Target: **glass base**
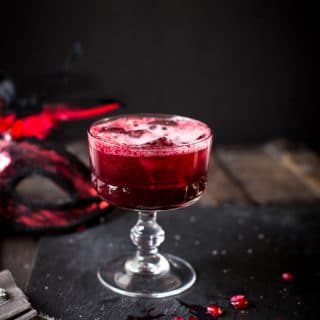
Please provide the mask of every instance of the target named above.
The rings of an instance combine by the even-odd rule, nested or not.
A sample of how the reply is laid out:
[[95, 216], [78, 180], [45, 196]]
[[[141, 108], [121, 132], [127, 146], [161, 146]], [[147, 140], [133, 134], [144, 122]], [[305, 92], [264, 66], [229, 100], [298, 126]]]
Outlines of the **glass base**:
[[132, 297], [157, 298], [167, 297], [179, 294], [190, 288], [195, 283], [196, 277], [195, 271], [189, 263], [182, 259], [173, 255], [164, 255], [169, 263], [169, 271], [155, 275], [151, 274], [144, 274], [127, 271], [125, 263], [131, 259], [127, 257], [118, 258], [108, 263], [106, 267], [100, 269], [97, 275], [100, 282], [109, 289], [119, 294], [120, 294]]

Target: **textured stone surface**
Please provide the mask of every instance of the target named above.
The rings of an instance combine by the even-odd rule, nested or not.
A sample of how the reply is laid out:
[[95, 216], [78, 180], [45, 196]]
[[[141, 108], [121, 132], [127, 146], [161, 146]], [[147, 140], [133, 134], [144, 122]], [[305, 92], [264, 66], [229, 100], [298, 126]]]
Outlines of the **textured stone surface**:
[[[105, 225], [101, 225], [83, 232], [64, 236], [43, 238], [40, 242], [37, 257], [27, 290], [32, 305], [41, 312], [55, 318], [64, 320], [73, 319], [146, 319], [146, 310], [154, 308], [150, 315], [166, 314], [156, 319], [170, 319], [176, 315], [188, 315], [188, 309], [182, 306], [177, 299], [190, 303], [206, 306], [210, 303], [217, 303], [226, 310], [223, 319], [282, 319], [317, 319], [317, 294], [319, 286], [319, 259], [320, 249], [318, 248], [320, 219], [319, 210], [310, 208], [306, 209], [255, 208], [249, 207], [201, 208], [197, 205], [168, 213], [161, 213], [159, 220], [167, 234], [166, 242], [161, 246], [161, 251], [176, 254], [190, 261], [198, 273], [198, 280], [194, 287], [181, 296], [158, 300], [135, 299], [118, 296], [100, 285], [96, 276], [97, 268], [109, 259], [133, 249], [129, 239], [129, 230], [136, 220], [136, 214], [115, 211]], [[244, 293], [251, 303], [251, 307], [243, 311], [234, 310], [229, 303], [230, 296], [238, 293]], [[290, 271], [294, 274], [294, 281], [288, 283], [281, 280], [281, 273]]]

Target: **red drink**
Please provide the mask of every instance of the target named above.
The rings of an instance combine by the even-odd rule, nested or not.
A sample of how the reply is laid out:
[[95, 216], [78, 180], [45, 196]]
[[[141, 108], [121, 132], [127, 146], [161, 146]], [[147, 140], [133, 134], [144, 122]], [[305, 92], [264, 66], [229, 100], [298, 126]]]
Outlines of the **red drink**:
[[115, 206], [129, 208], [151, 210], [181, 207], [196, 201], [204, 190], [206, 185], [208, 164], [210, 155], [212, 137], [210, 129], [206, 124], [193, 119], [177, 116], [151, 115], [129, 115], [115, 117], [101, 120], [93, 124], [88, 131], [90, 158], [92, 170], [92, 181], [101, 196]]

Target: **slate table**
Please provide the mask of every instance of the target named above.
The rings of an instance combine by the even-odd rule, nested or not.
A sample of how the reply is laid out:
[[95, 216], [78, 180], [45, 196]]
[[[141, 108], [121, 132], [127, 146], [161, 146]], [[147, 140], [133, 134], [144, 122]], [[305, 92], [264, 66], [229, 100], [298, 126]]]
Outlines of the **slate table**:
[[[196, 205], [179, 211], [159, 214], [159, 221], [166, 231], [167, 238], [160, 251], [176, 254], [185, 258], [195, 267], [198, 278], [196, 284], [185, 293], [178, 296], [164, 299], [136, 299], [118, 296], [102, 286], [98, 281], [96, 273], [98, 267], [104, 265], [107, 260], [133, 250], [128, 234], [129, 228], [135, 223], [136, 215], [131, 213], [126, 214], [117, 209], [110, 215], [107, 223], [79, 233], [63, 236], [43, 238], [40, 242], [35, 265], [27, 289], [27, 294], [35, 308], [52, 317], [68, 320], [79, 318], [101, 320], [160, 319], [169, 320], [176, 316], [188, 316], [195, 314], [201, 319], [212, 319], [200, 308], [212, 303], [219, 304], [224, 310], [223, 319], [258, 319], [262, 320], [277, 319], [318, 319], [318, 293], [320, 282], [320, 249], [318, 245], [320, 238], [320, 218], [318, 210], [310, 208], [306, 209], [270, 207], [246, 207], [202, 208]], [[229, 303], [230, 297], [235, 294], [245, 294], [250, 302], [250, 308], [241, 311], [235, 310]], [[287, 271], [291, 271], [295, 278], [290, 282], [283, 281], [281, 275]]]
[[[161, 219], [168, 233], [168, 241], [162, 246], [164, 250], [175, 252], [189, 259], [197, 267], [200, 284], [183, 297], [185, 301], [204, 305], [211, 302], [218, 302], [227, 309], [224, 319], [317, 319], [315, 311], [319, 276], [317, 260], [319, 255], [318, 246], [320, 195], [320, 163], [318, 155], [307, 148], [280, 140], [270, 142], [264, 145], [251, 147], [220, 147], [215, 150], [215, 156], [210, 168], [208, 188], [197, 207], [187, 208], [184, 215], [175, 214], [169, 219], [166, 214]], [[39, 296], [51, 295], [52, 279], [46, 279], [45, 267], [54, 268], [50, 264], [56, 257], [49, 258], [43, 248], [47, 246], [54, 250], [56, 245], [69, 241], [74, 237], [79, 246], [88, 249], [87, 243], [92, 240], [94, 230], [98, 235], [97, 248], [104, 249], [112, 255], [112, 249], [108, 245], [116, 240], [106, 238], [105, 242], [100, 241], [100, 237], [116, 237], [123, 246], [130, 246], [127, 236], [129, 227], [133, 224], [135, 219], [132, 215], [118, 214], [114, 219], [105, 224], [78, 234], [59, 237], [54, 240], [47, 238], [39, 239], [25, 236], [1, 238], [0, 249], [0, 269], [7, 268], [11, 270], [18, 284], [25, 289], [32, 270], [33, 275], [29, 284], [28, 293], [35, 305], [40, 306], [45, 311], [55, 312], [50, 304], [45, 308]], [[137, 301], [133, 303], [125, 299], [106, 294], [88, 283], [87, 301], [105, 301], [98, 305], [102, 308], [107, 308], [109, 299], [123, 314], [112, 314], [113, 319], [127, 319], [129, 314], [143, 317], [143, 307], [156, 307], [152, 315], [161, 314], [167, 308], [167, 314], [160, 319], [168, 319], [177, 311], [183, 315], [190, 311], [175, 300], [158, 302], [156, 306]], [[237, 313], [230, 309], [227, 302], [228, 296], [237, 291], [245, 291], [252, 301], [252, 306], [247, 312]], [[77, 319], [81, 314], [85, 320], [85, 309], [77, 317], [70, 300], [77, 291], [72, 279], [71, 283], [63, 282], [61, 286], [65, 291], [56, 291], [70, 307], [71, 317], [63, 315], [63, 319]], [[86, 162], [86, 146], [82, 141], [68, 145], [68, 149], [78, 155]], [[288, 286], [279, 281], [280, 273], [288, 270], [296, 271], [296, 281]], [[35, 195], [44, 190], [38, 190], [33, 180], [20, 189], [22, 193]], [[196, 208], [202, 222], [194, 228], [196, 232], [190, 232], [190, 220], [194, 219]], [[86, 264], [78, 270], [84, 270], [94, 263], [101, 263], [88, 255]], [[103, 310], [97, 311], [97, 320], [101, 311], [101, 319], [108, 319]], [[181, 227], [180, 231], [170, 229], [175, 222]], [[61, 257], [59, 268], [63, 268], [65, 257]], [[57, 305], [65, 306], [56, 296]], [[185, 245], [193, 246], [193, 250], [186, 250]], [[34, 285], [38, 278], [41, 288]], [[50, 270], [49, 275], [60, 276]], [[91, 315], [86, 319], [96, 319]], [[36, 252], [39, 247], [39, 252], [36, 260]], [[62, 312], [57, 306], [56, 312]], [[71, 247], [70, 256], [74, 253]], [[212, 276], [206, 279], [205, 274]], [[113, 234], [112, 230], [119, 230]], [[79, 295], [85, 299], [83, 293]]]

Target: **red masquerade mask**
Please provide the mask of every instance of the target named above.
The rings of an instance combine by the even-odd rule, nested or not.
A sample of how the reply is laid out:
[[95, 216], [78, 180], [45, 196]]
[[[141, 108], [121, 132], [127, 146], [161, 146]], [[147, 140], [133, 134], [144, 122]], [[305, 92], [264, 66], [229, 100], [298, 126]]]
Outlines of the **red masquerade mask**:
[[[31, 231], [56, 230], [69, 229], [73, 227], [78, 226], [98, 217], [101, 212], [109, 207], [108, 203], [98, 198], [95, 190], [90, 183], [90, 174], [89, 169], [85, 166], [74, 156], [67, 152], [39, 142], [35, 140], [22, 140], [18, 142], [12, 142], [2, 139], [0, 142], [0, 217], [5, 222], [7, 227], [11, 227], [17, 231], [27, 230]], [[16, 191], [17, 185], [24, 179], [35, 174], [40, 175], [52, 181], [68, 194], [68, 201], [61, 203], [57, 200], [55, 204], [34, 203], [31, 199], [26, 199], [20, 196]]]
[[[24, 99], [20, 100], [15, 97], [15, 89], [11, 80], [5, 79], [1, 81], [0, 76], [0, 218], [1, 226], [6, 226], [5, 230], [26, 231], [63, 230], [72, 228], [94, 220], [103, 212], [110, 208], [108, 204], [97, 197], [95, 189], [91, 186], [89, 169], [85, 166], [74, 156], [60, 148], [54, 147], [42, 141], [47, 137], [51, 130], [61, 122], [82, 119], [106, 113], [118, 109], [121, 105], [117, 102], [100, 105], [88, 108], [72, 108], [67, 104], [42, 104], [32, 97], [25, 103]], [[39, 175], [54, 183], [68, 195], [68, 200], [62, 203], [61, 199], [48, 203], [38, 203], [22, 196], [16, 190], [19, 183], [32, 175]]]

